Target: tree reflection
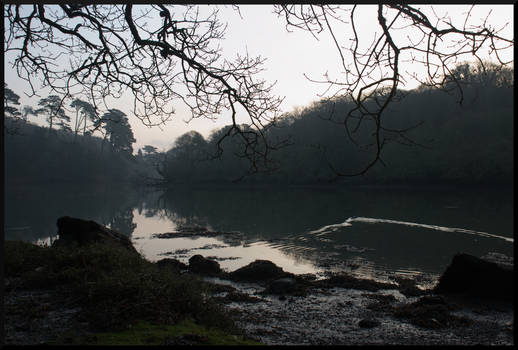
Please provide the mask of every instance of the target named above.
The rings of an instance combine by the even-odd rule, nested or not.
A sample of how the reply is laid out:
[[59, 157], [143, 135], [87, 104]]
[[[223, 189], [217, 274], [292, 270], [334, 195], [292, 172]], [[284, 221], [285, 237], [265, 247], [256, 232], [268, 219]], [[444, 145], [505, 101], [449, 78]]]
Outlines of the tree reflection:
[[133, 221], [134, 216], [133, 215], [133, 209], [134, 208], [130, 207], [120, 211], [111, 219], [110, 225], [111, 229], [127, 235], [130, 237], [134, 230], [137, 226]]

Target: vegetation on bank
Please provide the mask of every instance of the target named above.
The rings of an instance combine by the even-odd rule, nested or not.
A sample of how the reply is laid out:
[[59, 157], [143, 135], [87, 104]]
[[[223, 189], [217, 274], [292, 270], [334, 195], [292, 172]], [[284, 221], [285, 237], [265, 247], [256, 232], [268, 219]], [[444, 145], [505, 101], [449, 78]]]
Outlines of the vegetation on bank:
[[[380, 160], [362, 176], [350, 177], [337, 177], [337, 173], [354, 173], [362, 169], [374, 159], [376, 152], [375, 122], [367, 118], [356, 130], [359, 121], [354, 118], [345, 119], [349, 111], [355, 108], [353, 101], [340, 97], [321, 100], [305, 108], [293, 111], [281, 118], [277, 126], [264, 130], [270, 140], [288, 140], [288, 146], [270, 150], [271, 162], [277, 167], [272, 173], [256, 173], [241, 179], [247, 184], [309, 185], [332, 182], [336, 184], [421, 185], [490, 185], [511, 186], [513, 179], [513, 70], [487, 65], [485, 70], [478, 66], [460, 64], [453, 73], [457, 82], [462, 86], [462, 104], [459, 104], [460, 97], [439, 89], [423, 86], [410, 91], [398, 91], [400, 100], [383, 113], [381, 138], [384, 144]], [[230, 183], [245, 174], [249, 166], [247, 158], [235, 156], [243, 151], [238, 137], [228, 137], [222, 144], [224, 151], [220, 159], [212, 159], [221, 136], [230, 131], [228, 127], [217, 130], [205, 140], [199, 133], [191, 131], [178, 138], [174, 146], [163, 155], [159, 170], [164, 179], [170, 184], [203, 183]], [[351, 123], [348, 127], [350, 135], [346, 133], [345, 123]], [[375, 109], [375, 101], [371, 100], [372, 108]]]
[[85, 336], [75, 336], [63, 335], [50, 345], [142, 345], [247, 345], [263, 345], [260, 343], [243, 337], [239, 335], [234, 335], [221, 330], [200, 325], [188, 319], [186, 319], [173, 325], [153, 324], [146, 322], [137, 322], [130, 328], [121, 331], [113, 332], [101, 332]]
[[[74, 183], [102, 182], [113, 183], [159, 184], [173, 186], [189, 184], [221, 185], [232, 184], [239, 178], [242, 185], [316, 185], [325, 183], [356, 185], [486, 185], [511, 186], [513, 178], [513, 69], [504, 69], [488, 64], [485, 69], [461, 63], [453, 73], [457, 82], [462, 86], [462, 104], [457, 103], [461, 97], [423, 85], [411, 91], [398, 91], [401, 100], [384, 112], [382, 135], [384, 146], [380, 161], [361, 177], [336, 177], [337, 173], [353, 172], [363, 168], [372, 160], [376, 151], [374, 125], [368, 120], [348, 135], [344, 126], [344, 118], [354, 105], [350, 100], [340, 97], [318, 101], [304, 108], [293, 111], [280, 118], [276, 126], [263, 129], [264, 135], [275, 143], [283, 143], [285, 147], [270, 150], [269, 157], [275, 171], [249, 174], [250, 162], [243, 154], [248, 148], [234, 131], [220, 142], [230, 130], [228, 126], [216, 130], [207, 138], [193, 130], [177, 138], [172, 148], [163, 153], [148, 144], [132, 155], [133, 133], [125, 115], [117, 110], [111, 110], [96, 122], [104, 134], [102, 138], [80, 128], [80, 113], [76, 112], [76, 127], [56, 129], [39, 127], [15, 116], [13, 111], [5, 114], [5, 177], [7, 182], [16, 181]], [[11, 91], [11, 105], [17, 103], [16, 94]], [[220, 146], [223, 153], [216, 157]]]
[[184, 334], [199, 334], [198, 342], [205, 344], [237, 344], [254, 343], [239, 336], [239, 331], [221, 307], [210, 298], [211, 287], [194, 276], [181, 274], [173, 269], [163, 269], [122, 247], [104, 243], [78, 247], [55, 246], [43, 247], [19, 241], [4, 241], [4, 261], [5, 277], [13, 281], [9, 286], [10, 290], [54, 289], [63, 304], [81, 306], [81, 318], [87, 321], [89, 336], [74, 339], [73, 335], [64, 335], [55, 341], [59, 343], [119, 344], [162, 343], [166, 337], [172, 337]]
[[98, 136], [86, 135], [77, 135], [65, 130], [52, 130], [27, 122], [6, 117], [4, 121], [5, 130], [12, 130], [16, 128], [16, 133], [12, 134], [5, 132], [4, 151], [4, 175], [7, 183], [22, 183], [27, 182], [49, 184], [47, 183], [74, 184], [97, 183], [124, 183], [131, 182], [135, 171], [136, 163], [130, 154], [118, 151], [115, 147]]

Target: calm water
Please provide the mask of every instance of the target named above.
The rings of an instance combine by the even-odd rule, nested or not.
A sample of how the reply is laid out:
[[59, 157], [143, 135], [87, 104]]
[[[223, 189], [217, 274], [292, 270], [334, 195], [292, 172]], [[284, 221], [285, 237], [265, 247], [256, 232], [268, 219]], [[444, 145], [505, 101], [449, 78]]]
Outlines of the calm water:
[[[438, 190], [367, 189], [360, 190], [310, 189], [180, 189], [167, 191], [137, 190], [108, 186], [104, 188], [50, 187], [22, 187], [6, 187], [5, 200], [5, 239], [47, 242], [56, 238], [56, 221], [58, 217], [66, 215], [93, 220], [129, 235], [137, 249], [150, 260], [154, 261], [165, 257], [173, 257], [186, 262], [194, 254], [215, 257], [223, 268], [233, 270], [257, 259], [267, 259], [294, 273], [317, 273], [327, 269], [342, 269], [368, 275], [383, 272], [404, 274], [441, 273], [458, 251], [480, 256], [495, 252], [513, 257], [513, 191], [472, 190], [468, 191]], [[236, 232], [241, 234], [212, 237], [162, 239], [152, 237], [157, 233], [174, 232], [182, 226], [201, 226], [213, 231]]]

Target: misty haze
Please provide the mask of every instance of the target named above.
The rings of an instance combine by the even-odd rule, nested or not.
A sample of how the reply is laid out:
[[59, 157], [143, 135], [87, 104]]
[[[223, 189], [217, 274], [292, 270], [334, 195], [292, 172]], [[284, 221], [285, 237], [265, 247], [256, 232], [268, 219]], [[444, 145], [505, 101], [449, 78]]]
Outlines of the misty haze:
[[[296, 88], [279, 91], [288, 77], [277, 76], [278, 86], [259, 70], [268, 64], [247, 54], [221, 62], [213, 43], [225, 36], [223, 26], [207, 6], [191, 6], [174, 13], [175, 6], [5, 5], [4, 158], [4, 259], [6, 283], [6, 344], [174, 345], [253, 344], [315, 344], [326, 345], [411, 344], [424, 345], [469, 344], [514, 345], [511, 276], [514, 276], [513, 130], [514, 61], [503, 56], [515, 43], [498, 32], [483, 35], [487, 40], [503, 43], [485, 57], [464, 48], [482, 44], [482, 23], [461, 26], [465, 17], [455, 18], [458, 26], [435, 32], [420, 8], [403, 5], [357, 6], [335, 13], [328, 6], [274, 6], [281, 30], [305, 31], [327, 41], [337, 65], [327, 67], [340, 78], [303, 78], [313, 86], [312, 99], [298, 97]], [[359, 20], [371, 10], [379, 38], [356, 46], [343, 37], [342, 26], [366, 26]], [[463, 39], [454, 50], [441, 42], [450, 33]], [[403, 44], [403, 24], [391, 26], [400, 18], [416, 37]], [[140, 129], [164, 130], [156, 144]], [[219, 15], [229, 20], [230, 37], [239, 35], [233, 33], [230, 7]], [[242, 6], [240, 17], [252, 16], [252, 7]], [[439, 38], [438, 46], [427, 45], [428, 35]], [[170, 130], [180, 119], [194, 122]], [[422, 66], [424, 75], [404, 73]], [[288, 108], [279, 94], [284, 94], [293, 106]], [[302, 45], [316, 43], [309, 34]], [[53, 30], [64, 39], [60, 42], [50, 34]], [[29, 307], [26, 295], [35, 295]], [[454, 265], [464, 257], [467, 265]], [[52, 322], [49, 310], [58, 315]], [[68, 64], [62, 54], [72, 57]]]

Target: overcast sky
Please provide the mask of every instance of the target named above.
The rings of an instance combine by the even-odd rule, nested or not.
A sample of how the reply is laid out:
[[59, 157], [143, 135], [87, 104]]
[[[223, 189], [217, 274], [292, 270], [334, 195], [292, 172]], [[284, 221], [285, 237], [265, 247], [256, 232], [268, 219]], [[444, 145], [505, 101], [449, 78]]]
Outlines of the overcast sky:
[[[318, 41], [308, 32], [294, 29], [291, 33], [285, 30], [285, 20], [273, 14], [273, 7], [266, 5], [241, 5], [240, 9], [242, 17], [229, 6], [220, 8], [220, 19], [228, 24], [225, 39], [221, 44], [225, 54], [235, 57], [236, 52], [243, 53], [246, 49], [251, 57], [260, 56], [267, 58], [266, 67], [267, 71], [260, 76], [270, 82], [277, 82], [273, 92], [285, 98], [281, 107], [285, 113], [297, 107], [307, 106], [312, 102], [320, 99], [319, 95], [325, 91], [325, 87], [308, 81], [303, 74], [316, 79], [321, 78], [325, 72], [338, 76], [340, 72], [340, 58], [332, 40], [326, 31], [319, 36]], [[137, 141], [134, 146], [135, 150], [147, 144], [151, 144], [162, 150], [169, 149], [177, 137], [190, 130], [196, 130], [206, 136], [214, 129], [229, 124], [230, 120], [220, 120], [216, 123], [208, 120], [193, 120], [188, 125], [184, 122], [189, 118], [190, 114], [185, 107], [177, 106], [174, 118], [160, 129], [156, 127], [150, 128], [146, 127], [136, 118], [131, 116], [130, 103], [121, 98], [121, 105], [111, 107], [117, 108], [128, 114]], [[474, 22], [485, 16], [490, 9], [492, 12], [488, 23], [497, 28], [508, 22], [507, 37], [512, 37], [513, 23], [513, 5], [478, 5], [472, 15]], [[6, 58], [5, 67], [5, 78], [9, 87], [21, 96], [22, 105], [36, 105], [38, 98], [28, 99], [22, 91], [28, 88], [16, 79], [16, 75]], [[447, 11], [454, 21], [460, 15], [468, 10], [469, 6], [442, 5], [433, 7], [440, 11]], [[371, 11], [374, 17], [368, 15], [370, 8], [366, 8], [360, 24], [365, 32], [376, 25], [376, 10]], [[416, 83], [409, 80], [404, 88], [414, 88]]]

